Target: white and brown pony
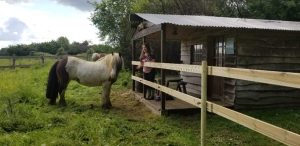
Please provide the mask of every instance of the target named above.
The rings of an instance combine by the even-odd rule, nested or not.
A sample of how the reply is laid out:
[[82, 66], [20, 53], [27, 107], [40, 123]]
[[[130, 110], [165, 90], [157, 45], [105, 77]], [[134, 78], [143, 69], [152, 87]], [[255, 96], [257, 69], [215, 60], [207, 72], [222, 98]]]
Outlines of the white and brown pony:
[[80, 84], [88, 86], [103, 86], [102, 99], [102, 108], [109, 108], [112, 106], [109, 97], [112, 84], [116, 81], [119, 73], [122, 68], [123, 64], [123, 59], [120, 53], [113, 53], [105, 56], [101, 59], [97, 61], [93, 62], [83, 60], [75, 57], [67, 56], [60, 60], [55, 63], [50, 70], [48, 80], [47, 88], [46, 93], [46, 97], [50, 100], [49, 104], [56, 104], [56, 100], [59, 92], [60, 97], [59, 104], [62, 105], [66, 105], [65, 98], [65, 92], [69, 82], [72, 80], [76, 80]]
[[103, 53], [93, 53], [91, 59], [92, 57], [92, 61], [96, 61], [100, 59], [106, 55]]

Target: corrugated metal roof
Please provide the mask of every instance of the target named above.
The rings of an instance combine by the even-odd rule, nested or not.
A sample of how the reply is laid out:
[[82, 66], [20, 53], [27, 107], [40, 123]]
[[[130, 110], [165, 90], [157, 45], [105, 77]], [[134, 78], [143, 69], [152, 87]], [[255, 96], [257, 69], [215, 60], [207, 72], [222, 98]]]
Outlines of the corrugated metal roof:
[[174, 15], [154, 14], [150, 14], [136, 13], [136, 15], [143, 19], [144, 19], [155, 24], [161, 24], [165, 23], [170, 24], [186, 26], [212, 27], [236, 28], [255, 29], [277, 30], [296, 31], [300, 31], [300, 22], [290, 21], [271, 20], [255, 19], [234, 18], [224, 17], [205, 16], [185, 15]]

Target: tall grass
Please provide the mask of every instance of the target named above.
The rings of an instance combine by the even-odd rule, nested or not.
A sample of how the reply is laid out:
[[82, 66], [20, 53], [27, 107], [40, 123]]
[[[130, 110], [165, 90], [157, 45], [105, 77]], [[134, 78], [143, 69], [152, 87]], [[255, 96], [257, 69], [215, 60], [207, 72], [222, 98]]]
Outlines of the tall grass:
[[[163, 145], [172, 146], [194, 146], [199, 145], [200, 136], [200, 117], [199, 112], [195, 113], [173, 114], [167, 117], [159, 117], [153, 114], [142, 104], [134, 100], [130, 92], [131, 88], [130, 72], [126, 71], [121, 72], [119, 79], [112, 87], [111, 97], [113, 108], [109, 110], [102, 110], [100, 106], [101, 100], [100, 95], [102, 91], [101, 87], [85, 87], [75, 82], [71, 82], [66, 93], [67, 107], [53, 106], [48, 105], [45, 96], [45, 90], [48, 72], [54, 61], [47, 61], [44, 66], [37, 65], [30, 68], [13, 70], [9, 69], [0, 70], [0, 145], [29, 145], [55, 145], [59, 146], [88, 145], [118, 145], [159, 146]], [[268, 138], [218, 116], [210, 114], [208, 115], [207, 140], [208, 145], [281, 145], [281, 144]], [[300, 119], [300, 110], [296, 109], [290, 110], [277, 109], [279, 110], [268, 110], [242, 111], [245, 113], [260, 118], [299, 133], [300, 128], [298, 123]]]

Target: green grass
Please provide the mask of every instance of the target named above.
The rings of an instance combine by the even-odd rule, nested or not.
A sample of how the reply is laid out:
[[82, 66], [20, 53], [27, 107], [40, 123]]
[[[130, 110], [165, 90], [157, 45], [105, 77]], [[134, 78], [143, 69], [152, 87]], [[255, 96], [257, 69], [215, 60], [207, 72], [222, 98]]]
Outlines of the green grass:
[[[184, 113], [172, 114], [167, 117], [159, 117], [153, 114], [142, 104], [134, 100], [130, 92], [131, 81], [129, 72], [122, 72], [117, 82], [113, 85], [111, 97], [113, 108], [109, 110], [102, 110], [100, 106], [101, 103], [100, 94], [103, 90], [99, 87], [87, 87], [79, 85], [75, 82], [71, 82], [66, 93], [67, 107], [53, 106], [48, 105], [45, 96], [45, 90], [47, 77], [49, 69], [53, 62], [48, 60], [44, 66], [37, 65], [30, 68], [12, 70], [8, 69], [0, 70], [0, 145], [22, 146], [43, 145], [57, 146], [90, 145], [120, 145], [128, 146], [132, 145], [143, 146], [195, 146], [200, 145], [200, 117], [199, 113]], [[272, 146], [283, 145], [275, 141], [216, 115], [212, 114], [208, 114], [207, 141], [207, 145], [227, 145]], [[295, 132], [300, 133], [300, 109], [272, 109], [270, 110], [264, 110], [240, 111], [244, 113], [258, 118]]]
[[0, 66], [7, 66], [12, 65], [12, 60], [8, 59], [0, 59]]

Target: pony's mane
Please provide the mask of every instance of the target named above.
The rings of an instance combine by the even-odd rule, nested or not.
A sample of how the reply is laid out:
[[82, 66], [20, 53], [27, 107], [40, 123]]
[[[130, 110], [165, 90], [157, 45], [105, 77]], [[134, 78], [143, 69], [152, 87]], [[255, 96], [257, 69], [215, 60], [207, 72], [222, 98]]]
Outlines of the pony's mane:
[[122, 66], [123, 64], [122, 65], [123, 61], [123, 60], [119, 53], [111, 53], [113, 54], [108, 54], [103, 57], [101, 57], [103, 58], [96, 61], [105, 61], [105, 63], [109, 66], [114, 65], [116, 62], [116, 64], [120, 64], [120, 62]]
[[112, 70], [111, 75], [112, 80], [116, 80], [117, 77], [119, 73], [123, 66], [123, 60], [122, 56], [118, 53], [110, 53], [112, 54], [108, 54], [101, 58], [102, 59], [97, 60], [97, 62], [99, 61], [105, 63], [109, 70]]
[[104, 61], [108, 68], [111, 68], [113, 71], [111, 75], [112, 80], [116, 80], [116, 79], [118, 75], [118, 74], [122, 68], [123, 66], [123, 60], [122, 56], [118, 53], [111, 53], [113, 54], [109, 54], [103, 57], [104, 58], [99, 61]]

